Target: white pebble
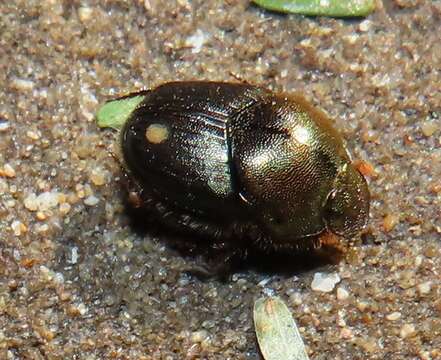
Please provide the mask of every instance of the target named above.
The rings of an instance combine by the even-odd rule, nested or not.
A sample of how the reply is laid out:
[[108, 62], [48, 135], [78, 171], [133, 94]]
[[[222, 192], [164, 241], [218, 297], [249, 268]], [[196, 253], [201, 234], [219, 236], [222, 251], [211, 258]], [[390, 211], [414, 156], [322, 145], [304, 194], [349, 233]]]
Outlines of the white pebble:
[[52, 281], [54, 277], [55, 273], [50, 269], [47, 267], [43, 265], [41, 265], [39, 269], [40, 269], [41, 277], [46, 281]]
[[400, 337], [404, 339], [410, 337], [415, 334], [416, 330], [415, 331], [415, 326], [412, 324], [404, 324], [400, 330]]
[[336, 273], [324, 273], [318, 272], [314, 274], [314, 276], [313, 280], [311, 284], [311, 287], [313, 291], [325, 292], [330, 292], [334, 290], [335, 285], [341, 281], [340, 276]]
[[341, 301], [343, 301], [349, 298], [349, 292], [344, 288], [340, 286], [340, 287], [337, 288], [337, 299]]
[[0, 132], [4, 132], [8, 130], [10, 127], [10, 123], [5, 120], [0, 120]]
[[30, 211], [37, 211], [38, 207], [37, 197], [35, 193], [30, 193], [24, 200], [24, 207]]
[[73, 247], [71, 251], [71, 262], [72, 264], [76, 264], [78, 260], [78, 249], [77, 247]]
[[386, 317], [387, 320], [391, 321], [395, 321], [401, 318], [401, 313], [399, 312], [393, 312], [389, 314]]
[[80, 303], [77, 307], [78, 311], [79, 311], [80, 315], [84, 315], [86, 314], [88, 310], [84, 303]]
[[65, 215], [66, 214], [70, 211], [71, 207], [72, 206], [68, 203], [62, 203], [59, 208], [60, 212]]
[[84, 198], [84, 204], [88, 206], [94, 206], [98, 204], [99, 200], [98, 198], [93, 195], [90, 195], [92, 196], [88, 196], [85, 200]]
[[64, 278], [63, 274], [58, 272], [59, 273], [55, 273], [55, 277], [54, 279], [57, 283], [61, 284], [64, 283]]
[[81, 22], [86, 22], [90, 20], [92, 16], [93, 12], [93, 8], [84, 6], [83, 6], [78, 9], [78, 15]]
[[35, 84], [33, 81], [25, 79], [15, 78], [13, 78], [11, 83], [13, 87], [14, 88], [18, 90], [24, 91], [28, 91], [33, 89], [35, 85]]
[[432, 282], [430, 281], [428, 281], [417, 285], [417, 289], [420, 294], [422, 295], [426, 295], [426, 294], [430, 293], [432, 285]]
[[269, 277], [265, 278], [258, 283], [258, 286], [263, 287], [265, 287], [272, 279], [272, 277]]
[[49, 228], [48, 224], [40, 224], [42, 225], [37, 225], [36, 227], [36, 231], [39, 233], [46, 233], [49, 229]]
[[16, 176], [16, 172], [14, 168], [9, 164], [5, 164], [3, 167], [3, 172], [6, 177], [12, 178]]
[[40, 138], [40, 134], [37, 132], [30, 130], [29, 130], [26, 132], [26, 136], [33, 140], [38, 140]]
[[37, 202], [37, 206], [40, 211], [44, 211], [57, 206], [59, 202], [59, 193], [55, 191], [50, 191], [52, 192], [44, 192], [37, 196], [36, 200]]
[[202, 30], [198, 29], [194, 34], [188, 37], [187, 38], [185, 43], [186, 45], [187, 46], [192, 48], [192, 53], [199, 53], [206, 42], [207, 41], [207, 37], [205, 33]]
[[289, 296], [290, 299], [293, 304], [298, 306], [302, 304], [303, 301], [301, 293], [297, 292], [295, 292]]
[[415, 258], [415, 266], [418, 267], [422, 265], [423, 260], [423, 256], [421, 255], [417, 255]]
[[369, 20], [365, 20], [361, 22], [359, 26], [359, 30], [363, 32], [365, 32], [369, 30], [372, 24], [373, 23]]
[[11, 224], [11, 228], [13, 231], [15, 236], [20, 236], [24, 231], [25, 233], [26, 229], [25, 225], [21, 222], [17, 220], [14, 220]]

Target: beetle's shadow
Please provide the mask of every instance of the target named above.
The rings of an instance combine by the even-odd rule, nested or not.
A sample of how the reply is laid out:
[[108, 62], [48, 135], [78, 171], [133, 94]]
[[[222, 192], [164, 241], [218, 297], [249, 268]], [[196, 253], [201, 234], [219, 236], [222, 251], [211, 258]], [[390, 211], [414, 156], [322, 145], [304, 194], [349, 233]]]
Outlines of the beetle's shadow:
[[[328, 265], [333, 265], [341, 261], [341, 254], [333, 249], [323, 249], [319, 251], [305, 251], [292, 253], [274, 252], [269, 253], [250, 248], [241, 248], [235, 249], [232, 245], [229, 250], [215, 248], [212, 242], [193, 233], [178, 233], [161, 225], [151, 214], [141, 207], [135, 209], [127, 202], [125, 206], [125, 210], [130, 220], [130, 225], [133, 231], [142, 237], [148, 234], [157, 238], [171, 250], [189, 260], [187, 271], [201, 277], [218, 277], [222, 279], [226, 279], [235, 272], [251, 270], [260, 274], [290, 276]], [[206, 271], [202, 269], [211, 269]]]

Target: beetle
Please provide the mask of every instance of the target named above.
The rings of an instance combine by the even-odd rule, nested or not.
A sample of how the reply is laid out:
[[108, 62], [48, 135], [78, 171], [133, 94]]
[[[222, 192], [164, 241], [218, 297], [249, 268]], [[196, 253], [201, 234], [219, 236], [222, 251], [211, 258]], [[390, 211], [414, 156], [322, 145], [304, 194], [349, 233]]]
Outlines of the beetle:
[[175, 230], [192, 233], [216, 243], [229, 244], [234, 247], [247, 247], [267, 251], [298, 251], [320, 247], [320, 238], [330, 233], [350, 241], [366, 226], [369, 210], [369, 193], [366, 180], [353, 165], [343, 140], [326, 115], [306, 101], [302, 96], [293, 94], [276, 94], [266, 89], [248, 84], [196, 81], [166, 83], [153, 89], [130, 95], [126, 97], [142, 96], [122, 128], [120, 142], [124, 165], [130, 176], [139, 187], [145, 208], [162, 224]]

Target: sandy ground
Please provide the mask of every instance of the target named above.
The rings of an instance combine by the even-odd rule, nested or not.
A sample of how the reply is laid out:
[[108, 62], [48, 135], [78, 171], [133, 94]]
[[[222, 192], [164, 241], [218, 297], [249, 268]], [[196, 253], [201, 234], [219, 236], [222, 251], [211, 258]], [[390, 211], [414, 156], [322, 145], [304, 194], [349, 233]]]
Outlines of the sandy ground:
[[[70, 1], [49, 0], [43, 1], [2, 1], [0, 9], [0, 359], [258, 359], [251, 311], [254, 300], [263, 295], [277, 294], [285, 300], [295, 316], [312, 359], [441, 359], [441, 43], [440, 38], [441, 2], [425, 0], [384, 0], [377, 11], [366, 19], [343, 20], [279, 15], [253, 7], [247, 0], [203, 1]], [[347, 140], [353, 155], [371, 166], [369, 179], [372, 196], [371, 220], [366, 233], [341, 264], [300, 271], [288, 276], [246, 269], [224, 282], [194, 278], [182, 272], [195, 261], [170, 249], [163, 234], [137, 231], [124, 205], [125, 194], [118, 180], [122, 170], [109, 154], [115, 134], [97, 129], [93, 115], [103, 102], [117, 95], [160, 84], [168, 80], [203, 79], [231, 81], [238, 78], [276, 90], [299, 91], [330, 114]], [[315, 272], [337, 272], [342, 281], [328, 294], [311, 290], [312, 277]]]

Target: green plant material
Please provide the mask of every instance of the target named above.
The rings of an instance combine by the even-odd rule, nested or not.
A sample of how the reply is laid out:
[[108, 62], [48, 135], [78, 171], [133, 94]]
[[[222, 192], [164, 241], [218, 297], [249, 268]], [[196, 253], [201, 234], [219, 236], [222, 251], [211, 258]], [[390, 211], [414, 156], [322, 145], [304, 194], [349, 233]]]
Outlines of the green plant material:
[[124, 124], [138, 105], [145, 97], [145, 95], [136, 95], [110, 101], [106, 103], [98, 110], [97, 115], [97, 123], [99, 127], [108, 127], [113, 128], [119, 130]]
[[306, 15], [319, 16], [344, 17], [355, 17], [366, 16], [375, 10], [375, 0], [253, 0], [253, 2], [262, 7], [269, 10], [287, 13], [294, 13]]
[[261, 352], [265, 360], [309, 360], [303, 342], [291, 313], [283, 301], [277, 297], [270, 297], [268, 298], [261, 298], [256, 301], [254, 305], [254, 321], [256, 333]]

